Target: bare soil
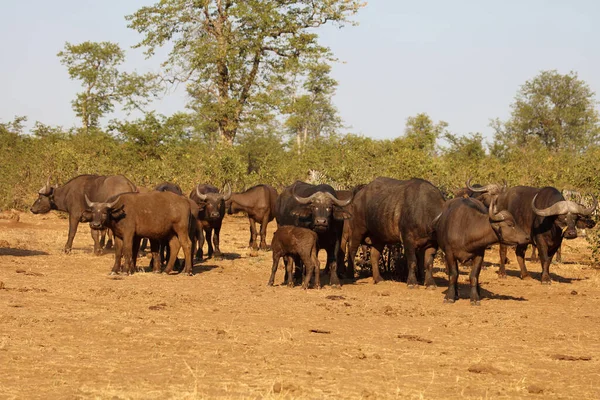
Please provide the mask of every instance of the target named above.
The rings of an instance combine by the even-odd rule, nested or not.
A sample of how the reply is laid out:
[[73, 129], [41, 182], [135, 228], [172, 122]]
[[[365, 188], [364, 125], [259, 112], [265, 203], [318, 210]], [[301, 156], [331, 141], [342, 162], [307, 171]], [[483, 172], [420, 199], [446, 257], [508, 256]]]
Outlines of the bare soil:
[[[408, 289], [404, 283], [388, 281], [375, 285], [365, 278], [336, 290], [326, 286], [322, 290], [266, 286], [270, 274], [271, 253], [260, 251], [256, 257], [247, 247], [249, 232], [246, 218], [226, 217], [220, 245], [226, 259], [196, 263], [194, 277], [140, 273], [127, 277], [108, 277], [114, 254], [93, 255], [88, 226], [82, 225], [75, 239], [73, 255], [60, 254], [67, 237], [67, 221], [54, 214], [39, 216], [23, 213], [17, 218], [0, 219], [0, 398], [194, 399], [199, 398], [534, 398], [600, 398], [600, 273], [589, 265], [589, 251], [584, 239], [569, 240], [563, 247], [563, 264], [551, 265], [553, 284], [545, 287], [539, 283], [540, 263], [528, 263], [534, 279], [520, 281], [513, 251], [506, 280], [497, 278], [498, 248], [489, 251], [482, 277], [483, 298], [481, 307], [469, 305], [467, 268], [462, 268], [459, 302], [443, 305], [447, 282], [442, 264], [436, 264], [437, 290]], [[276, 286], [284, 279], [281, 268], [276, 278]]]

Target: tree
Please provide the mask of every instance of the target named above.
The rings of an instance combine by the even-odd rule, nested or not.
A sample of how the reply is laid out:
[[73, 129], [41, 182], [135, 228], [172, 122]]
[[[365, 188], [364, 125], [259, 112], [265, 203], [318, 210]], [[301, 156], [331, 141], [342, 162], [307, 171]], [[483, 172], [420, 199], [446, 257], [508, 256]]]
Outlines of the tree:
[[415, 116], [407, 118], [404, 141], [410, 148], [426, 152], [430, 156], [435, 155], [435, 145], [438, 138], [445, 132], [448, 125], [445, 121], [439, 121], [436, 125], [427, 113], [420, 113]]
[[579, 79], [575, 71], [562, 76], [556, 70], [543, 71], [536, 77], [522, 85], [515, 98], [512, 108], [511, 118], [503, 124], [496, 120], [491, 123], [496, 132], [495, 137], [494, 153], [501, 152], [502, 146], [516, 145], [521, 146], [532, 140], [538, 140], [550, 150], [583, 150], [600, 139], [600, 119], [596, 107], [595, 94], [585, 82]]
[[318, 44], [315, 29], [330, 22], [342, 25], [364, 5], [356, 0], [202, 0], [162, 0], [153, 6], [145, 7], [126, 17], [131, 27], [145, 36], [136, 47], [146, 47], [148, 56], [154, 55], [156, 49], [169, 43], [173, 46], [165, 63], [167, 80], [173, 83], [186, 81], [189, 94], [195, 102], [195, 109], [216, 124], [220, 138], [227, 143], [233, 143], [237, 132], [249, 111], [259, 102], [271, 102], [269, 88], [278, 80], [286, 81], [290, 69], [297, 68], [316, 56], [329, 56], [329, 49]]
[[149, 101], [149, 95], [157, 93], [158, 87], [155, 81], [155, 76], [151, 74], [140, 75], [136, 73], [128, 73], [119, 71], [118, 66], [124, 62], [125, 54], [118, 44], [107, 42], [96, 43], [87, 41], [76, 45], [67, 42], [63, 51], [57, 54], [62, 64], [66, 66], [71, 79], [82, 81], [84, 91], [77, 94], [76, 98], [72, 103], [75, 113], [82, 121], [82, 125], [85, 133], [89, 132], [90, 128], [97, 128], [100, 118], [113, 111], [115, 103], [123, 103], [123, 109], [130, 110], [135, 108], [140, 109]]
[[316, 63], [309, 66], [307, 77], [303, 85], [304, 93], [292, 96], [291, 101], [283, 108], [283, 112], [289, 115], [285, 123], [288, 129], [296, 139], [297, 150], [299, 154], [310, 138], [315, 139], [323, 135], [333, 134], [342, 124], [336, 108], [332, 103], [332, 98], [335, 93], [337, 82], [329, 76], [331, 68], [327, 63]]

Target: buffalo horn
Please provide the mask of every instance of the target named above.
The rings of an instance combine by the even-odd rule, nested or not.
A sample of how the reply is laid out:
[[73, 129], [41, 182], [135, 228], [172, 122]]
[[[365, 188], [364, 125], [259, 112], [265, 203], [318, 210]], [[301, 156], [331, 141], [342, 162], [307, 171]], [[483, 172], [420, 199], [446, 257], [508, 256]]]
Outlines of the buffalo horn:
[[502, 191], [505, 190], [507, 185], [505, 180], [503, 180], [503, 186], [501, 189], [500, 185], [496, 184], [490, 184], [477, 188], [471, 186], [470, 183], [472, 178], [469, 178], [466, 183], [467, 188], [472, 191], [475, 192], [492, 192], [492, 194], [497, 194]]
[[297, 202], [304, 205], [307, 204], [311, 203], [315, 195], [317, 195], [318, 192], [311, 195], [312, 196], [306, 197], [302, 197], [298, 196], [295, 192], [296, 186], [295, 184], [293, 188], [292, 187], [292, 192], [293, 196]]
[[116, 205], [119, 200], [121, 196], [120, 196], [118, 197], [114, 200], [115, 201], [109, 203], [105, 203], [108, 209], [112, 208]]
[[494, 222], [500, 222], [504, 220], [505, 219], [501, 212], [499, 213], [496, 212], [496, 199], [492, 197], [492, 200], [488, 210], [489, 219]]
[[88, 208], [92, 208], [93, 207], [95, 203], [89, 200], [88, 196], [86, 195], [88, 194], [84, 194], [85, 200]]
[[[230, 200], [232, 193], [231, 185], [228, 183], [226, 183], [226, 186], [227, 190], [224, 195], [223, 198], [224, 201]], [[225, 192], [225, 187], [224, 190]]]
[[196, 193], [199, 199], [203, 201], [205, 201], [207, 199], [207, 195], [200, 193], [199, 189], [199, 185], [197, 185], [196, 188]]
[[353, 194], [349, 199], [345, 200], [341, 200], [337, 199], [334, 195], [328, 192], [325, 192], [328, 197], [332, 200], [334, 204], [340, 207], [343, 207], [348, 205], [352, 202], [353, 198]]
[[569, 210], [569, 202], [563, 200], [556, 203], [547, 208], [543, 209], [537, 209], [535, 206], [535, 201], [538, 194], [536, 194], [533, 199], [531, 204], [533, 212], [537, 215], [543, 217], [566, 214]]

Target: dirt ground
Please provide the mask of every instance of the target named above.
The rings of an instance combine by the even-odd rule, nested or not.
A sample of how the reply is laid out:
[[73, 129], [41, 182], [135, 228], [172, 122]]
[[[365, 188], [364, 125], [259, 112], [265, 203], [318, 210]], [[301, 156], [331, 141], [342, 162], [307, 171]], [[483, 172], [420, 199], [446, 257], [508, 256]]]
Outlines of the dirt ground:
[[[466, 268], [462, 269], [459, 301], [454, 304], [442, 304], [447, 282], [442, 264], [436, 264], [437, 290], [408, 289], [404, 283], [387, 281], [373, 286], [369, 277], [335, 290], [326, 285], [322, 290], [266, 286], [270, 273], [271, 253], [261, 252], [254, 258], [246, 247], [249, 234], [247, 219], [226, 217], [220, 247], [226, 254], [225, 260], [196, 263], [194, 277], [140, 273], [127, 277], [108, 277], [114, 253], [94, 257], [88, 225], [80, 226], [71, 256], [60, 254], [67, 237], [67, 221], [52, 213], [41, 217], [22, 212], [17, 219], [0, 219], [0, 349], [0, 398], [194, 399], [199, 398], [436, 398], [600, 398], [600, 272], [588, 266], [589, 252], [584, 239], [569, 240], [563, 248], [563, 264], [551, 265], [553, 285], [543, 287], [539, 281], [540, 263], [528, 263], [534, 279], [519, 280], [514, 252], [510, 252], [509, 277], [503, 281], [497, 278], [497, 247], [490, 251], [481, 279], [484, 297], [480, 308], [469, 305]], [[276, 286], [284, 279], [281, 268], [276, 278]]]

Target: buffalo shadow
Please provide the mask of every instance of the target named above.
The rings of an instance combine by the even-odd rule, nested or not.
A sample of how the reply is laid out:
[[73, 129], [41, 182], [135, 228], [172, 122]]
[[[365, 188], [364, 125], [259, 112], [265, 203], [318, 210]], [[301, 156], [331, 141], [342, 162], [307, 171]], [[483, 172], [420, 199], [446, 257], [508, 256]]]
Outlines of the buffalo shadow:
[[33, 256], [48, 255], [50, 254], [44, 251], [34, 250], [18, 249], [2, 247], [0, 249], [0, 256], [7, 256], [26, 257]]
[[[580, 281], [588, 279], [586, 278], [569, 278], [560, 276], [550, 271], [550, 277], [553, 281], [561, 283], [572, 283], [575, 281]], [[516, 277], [520, 278], [520, 270], [505, 269], [507, 276]], [[527, 270], [531, 278], [538, 281], [541, 281], [541, 277], [542, 273], [540, 272], [534, 272]]]

